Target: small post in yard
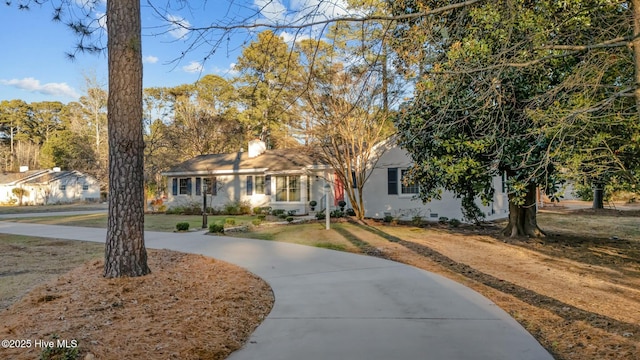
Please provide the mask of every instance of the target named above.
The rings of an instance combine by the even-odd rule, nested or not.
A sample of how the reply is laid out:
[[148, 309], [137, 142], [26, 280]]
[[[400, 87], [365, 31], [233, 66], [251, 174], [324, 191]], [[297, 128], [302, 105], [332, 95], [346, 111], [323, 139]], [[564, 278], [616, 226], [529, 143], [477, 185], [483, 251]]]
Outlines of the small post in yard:
[[207, 185], [206, 181], [203, 181], [203, 187], [202, 191], [203, 197], [203, 211], [202, 213], [203, 217], [202, 224], [202, 228], [205, 229], [208, 227], [207, 210]]
[[326, 182], [324, 186], [325, 194], [325, 226], [326, 230], [330, 230], [330, 213], [329, 209], [330, 199], [330, 185]]

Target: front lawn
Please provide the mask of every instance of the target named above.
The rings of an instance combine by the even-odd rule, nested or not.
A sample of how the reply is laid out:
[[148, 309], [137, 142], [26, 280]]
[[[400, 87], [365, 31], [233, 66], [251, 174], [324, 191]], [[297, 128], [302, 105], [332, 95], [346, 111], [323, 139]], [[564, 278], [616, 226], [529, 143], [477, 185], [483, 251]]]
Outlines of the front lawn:
[[[75, 215], [69, 216], [55, 216], [6, 219], [8, 220], [18, 222], [47, 224], [52, 225], [62, 225], [87, 227], [106, 228], [107, 224], [107, 213], [100, 213], [98, 214]], [[188, 222], [190, 226], [189, 229], [202, 229], [202, 215], [177, 215], [155, 214], [146, 214], [144, 227], [146, 231], [159, 231], [170, 232], [176, 230], [176, 224], [182, 222]], [[208, 224], [225, 224], [226, 219], [234, 219], [237, 226], [250, 224], [255, 217], [244, 215], [233, 216], [227, 215], [208, 215]]]

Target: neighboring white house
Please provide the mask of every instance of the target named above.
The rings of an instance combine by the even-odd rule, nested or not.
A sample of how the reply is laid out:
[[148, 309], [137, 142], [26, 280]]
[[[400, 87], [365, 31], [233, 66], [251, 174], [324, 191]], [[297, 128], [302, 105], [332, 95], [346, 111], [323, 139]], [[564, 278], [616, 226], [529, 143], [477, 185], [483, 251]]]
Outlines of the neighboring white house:
[[[202, 194], [207, 190], [207, 206], [220, 207], [231, 201], [248, 201], [252, 207], [270, 206], [274, 209], [295, 210], [299, 215], [310, 212], [309, 200], [317, 201], [316, 211], [323, 209], [328, 194], [331, 208], [336, 208], [339, 200], [345, 200], [349, 206], [341, 185], [330, 166], [320, 162], [316, 157], [299, 149], [266, 150], [263, 142], [255, 140], [250, 142], [248, 152], [221, 154], [201, 155], [177, 165], [162, 174], [167, 177], [169, 193], [166, 204], [171, 207], [203, 204]], [[427, 220], [437, 220], [442, 217], [462, 219], [461, 202], [452, 193], [444, 192], [441, 200], [424, 204], [416, 198], [417, 186], [403, 186], [402, 179], [405, 170], [412, 164], [408, 154], [390, 139], [380, 145], [388, 148], [373, 165], [373, 171], [365, 185], [363, 192], [366, 218], [382, 218], [387, 215], [402, 219], [410, 219], [414, 216], [421, 216]], [[494, 200], [489, 206], [480, 205], [488, 220], [508, 217], [508, 200], [501, 177], [497, 177], [493, 179], [496, 192]]]
[[[376, 161], [372, 172], [363, 189], [363, 194], [366, 217], [375, 218], [382, 218], [387, 215], [406, 220], [419, 216], [427, 220], [437, 221], [440, 217], [454, 218], [462, 221], [461, 199], [457, 198], [452, 192], [443, 191], [441, 200], [436, 200], [423, 204], [421, 200], [417, 199], [418, 185], [404, 185], [403, 180], [405, 173], [412, 163], [410, 157], [406, 151], [395, 144], [394, 139], [392, 138], [378, 146], [387, 146], [386, 150]], [[495, 192], [493, 202], [486, 207], [477, 199], [477, 203], [485, 215], [485, 220], [494, 220], [508, 217], [508, 198], [503, 177], [497, 176], [492, 179]]]
[[[0, 204], [46, 205], [49, 204], [70, 203], [80, 201], [100, 201], [100, 185], [96, 179], [88, 175], [75, 171], [61, 171], [57, 168], [50, 170], [27, 170], [17, 173], [4, 173], [0, 174]], [[19, 188], [23, 194], [20, 200], [14, 189]]]

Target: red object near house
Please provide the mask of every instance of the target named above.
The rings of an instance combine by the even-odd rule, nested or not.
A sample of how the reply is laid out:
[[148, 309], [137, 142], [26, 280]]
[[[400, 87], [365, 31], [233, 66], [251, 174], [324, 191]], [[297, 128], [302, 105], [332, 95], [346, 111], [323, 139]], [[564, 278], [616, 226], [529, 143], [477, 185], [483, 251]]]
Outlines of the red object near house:
[[335, 183], [334, 190], [335, 190], [334, 195], [334, 206], [338, 206], [339, 201], [344, 201], [344, 185], [340, 178], [339, 178], [337, 174], [334, 174]]

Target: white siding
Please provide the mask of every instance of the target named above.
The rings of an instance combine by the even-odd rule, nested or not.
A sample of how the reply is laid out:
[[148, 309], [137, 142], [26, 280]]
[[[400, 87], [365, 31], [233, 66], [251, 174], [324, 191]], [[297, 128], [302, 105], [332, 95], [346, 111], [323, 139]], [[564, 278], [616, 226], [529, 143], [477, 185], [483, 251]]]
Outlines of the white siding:
[[[317, 194], [322, 192], [323, 181], [316, 181], [314, 175], [308, 176], [307, 174], [295, 173], [275, 174], [254, 173], [254, 174], [216, 175], [217, 190], [217, 194], [213, 196], [208, 195], [207, 200], [207, 206], [220, 209], [226, 204], [233, 201], [248, 201], [252, 208], [270, 206], [274, 209], [295, 210], [297, 214], [304, 214], [308, 213], [308, 203], [309, 201], [307, 188], [309, 179], [311, 185], [310, 196], [316, 196], [318, 202], [320, 199]], [[169, 208], [189, 205], [193, 204], [202, 206], [203, 202], [203, 195], [196, 195], [196, 177], [205, 178], [201, 176], [181, 176], [177, 177], [167, 177], [168, 187], [167, 205]], [[276, 177], [283, 175], [300, 176], [300, 201], [276, 202]], [[173, 178], [177, 179], [186, 178], [190, 178], [192, 187], [190, 195], [173, 194]], [[256, 193], [256, 176], [266, 176], [271, 175], [270, 187], [270, 195]], [[247, 195], [247, 177], [251, 175], [253, 182], [253, 190], [251, 195]], [[317, 183], [322, 183], [318, 191]]]
[[[363, 190], [365, 202], [365, 217], [382, 218], [386, 215], [390, 215], [407, 220], [417, 215], [421, 216], [426, 220], [437, 221], [439, 217], [455, 218], [462, 221], [461, 201], [451, 192], [443, 192], [441, 200], [435, 200], [424, 204], [412, 194], [402, 194], [400, 190], [400, 170], [411, 167], [411, 160], [405, 151], [397, 146], [388, 150], [381, 156]], [[486, 215], [487, 220], [503, 218], [508, 216], [508, 203], [506, 195], [501, 192], [501, 177], [494, 177], [494, 186], [496, 193], [493, 203], [488, 206], [484, 206], [478, 201], [481, 209]], [[388, 168], [398, 168], [398, 195], [388, 195]]]

